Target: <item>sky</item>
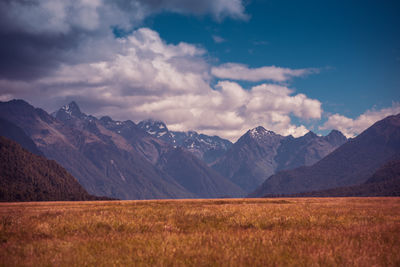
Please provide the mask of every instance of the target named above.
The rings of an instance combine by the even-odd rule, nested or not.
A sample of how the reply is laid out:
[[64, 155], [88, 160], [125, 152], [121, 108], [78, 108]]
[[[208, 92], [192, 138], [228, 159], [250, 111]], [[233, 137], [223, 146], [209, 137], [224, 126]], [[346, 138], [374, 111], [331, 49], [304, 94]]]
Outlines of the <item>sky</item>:
[[0, 102], [19, 98], [51, 113], [74, 99], [85, 113], [97, 116], [109, 115], [114, 119], [139, 121], [150, 118], [164, 121], [171, 130], [195, 130], [202, 133], [220, 136], [234, 141], [248, 130], [260, 125], [283, 135], [301, 136], [311, 130], [319, 134], [326, 134], [333, 129], [338, 129], [349, 137], [354, 137], [378, 120], [400, 111], [400, 1], [316, 0], [121, 0], [7, 0], [0, 2]]

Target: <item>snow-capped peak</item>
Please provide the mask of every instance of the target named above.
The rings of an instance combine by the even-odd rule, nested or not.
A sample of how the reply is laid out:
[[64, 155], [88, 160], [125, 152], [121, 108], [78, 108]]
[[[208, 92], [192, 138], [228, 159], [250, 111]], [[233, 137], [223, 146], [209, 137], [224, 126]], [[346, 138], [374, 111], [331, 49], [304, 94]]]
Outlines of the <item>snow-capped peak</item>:
[[257, 127], [250, 130], [249, 131], [249, 135], [254, 138], [259, 138], [268, 135], [277, 135], [272, 131], [266, 130], [264, 127], [260, 126]]
[[73, 101], [68, 104], [63, 106], [61, 109], [62, 110], [71, 115], [80, 115], [81, 113], [80, 109], [76, 102], [74, 101]]
[[80, 118], [80, 119], [88, 117], [84, 114], [81, 111], [79, 107], [76, 102], [72, 101], [70, 103], [61, 107], [58, 111], [53, 113], [53, 116], [61, 120], [68, 120], [72, 118], [73, 117]]
[[139, 127], [143, 129], [149, 133], [153, 135], [158, 135], [158, 133], [164, 133], [168, 132], [168, 129], [164, 122], [156, 120], [150, 119], [146, 119], [148, 120], [141, 121], [138, 125]]

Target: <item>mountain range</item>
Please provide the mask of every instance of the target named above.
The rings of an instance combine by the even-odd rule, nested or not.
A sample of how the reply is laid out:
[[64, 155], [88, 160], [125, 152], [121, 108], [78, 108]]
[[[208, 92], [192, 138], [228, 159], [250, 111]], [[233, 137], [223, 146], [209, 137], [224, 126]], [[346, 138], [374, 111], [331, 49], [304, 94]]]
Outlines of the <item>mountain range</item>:
[[192, 131], [185, 132], [173, 131], [168, 130], [166, 124], [160, 121], [149, 119], [138, 123], [138, 127], [155, 137], [172, 145], [177, 146], [181, 146], [208, 164], [211, 164], [224, 154], [232, 145], [231, 141], [215, 136], [210, 136]]
[[307, 166], [313, 164], [327, 155], [341, 145], [347, 141], [346, 137], [338, 131], [332, 131], [328, 136], [319, 136], [312, 132], [310, 132], [301, 137], [295, 138], [292, 136], [282, 136], [260, 126], [246, 132], [225, 154], [212, 165], [213, 168], [239, 186], [245, 191], [249, 193], [254, 190], [261, 184], [271, 175], [280, 170], [290, 169], [300, 166]]
[[300, 137], [286, 136], [279, 135], [260, 126], [248, 131], [233, 144], [229, 141], [216, 136], [209, 136], [192, 131], [186, 132], [170, 131], [163, 122], [154, 120], [144, 120], [137, 124], [130, 120], [119, 121], [105, 115], [99, 119], [94, 116], [83, 113], [77, 104], [73, 101], [51, 114], [22, 100], [14, 100], [0, 103], [0, 134], [19, 143], [23, 148], [40, 157], [54, 160], [76, 178], [89, 194], [121, 199], [201, 198], [240, 197], [250, 193], [251, 197], [271, 196], [275, 195], [296, 196], [303, 194], [335, 195], [354, 194], [361, 195], [373, 191], [382, 194], [396, 194], [386, 189], [391, 186], [397, 189], [397, 180], [378, 181], [376, 177], [388, 176], [390, 163], [399, 159], [400, 151], [400, 115], [390, 116], [376, 123], [356, 137], [348, 140], [340, 131], [333, 130], [326, 136], [319, 136], [312, 132]]
[[255, 197], [264, 196], [270, 194], [289, 194], [343, 187], [363, 184], [382, 166], [386, 163], [397, 158], [400, 151], [400, 114], [387, 117], [377, 122], [356, 137], [350, 140], [321, 160], [311, 166], [305, 166], [290, 170], [278, 172], [277, 174], [271, 176], [249, 196]]
[[[0, 103], [0, 117], [16, 125], [33, 141], [38, 148], [47, 158], [55, 160], [68, 170], [83, 186], [89, 193], [123, 199], [176, 198], [190, 198], [199, 197], [203, 198], [227, 196], [242, 196], [244, 193], [239, 187], [220, 175], [190, 153], [155, 138], [148, 134], [131, 121], [114, 121], [110, 118], [104, 117], [100, 119], [82, 113], [78, 105], [74, 102], [69, 103], [51, 115], [39, 108], [35, 108], [22, 100], [12, 100], [12, 101]], [[179, 168], [176, 164], [184, 162], [195, 166], [184, 166], [194, 171], [189, 176], [182, 177], [182, 173], [172, 170]], [[190, 191], [192, 183], [201, 185], [194, 191]]]

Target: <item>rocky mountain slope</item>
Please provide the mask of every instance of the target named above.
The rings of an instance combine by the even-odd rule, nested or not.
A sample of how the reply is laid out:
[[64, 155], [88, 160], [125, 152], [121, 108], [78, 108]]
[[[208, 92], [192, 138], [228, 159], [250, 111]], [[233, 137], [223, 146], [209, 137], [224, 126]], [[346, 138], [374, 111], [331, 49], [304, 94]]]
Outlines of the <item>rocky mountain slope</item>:
[[286, 170], [296, 168], [302, 166], [309, 166], [315, 163], [346, 142], [347, 138], [340, 132], [336, 130], [332, 130], [327, 136], [317, 136], [314, 132], [309, 132], [305, 135], [301, 137], [295, 138], [291, 136], [285, 138], [281, 143], [278, 149], [275, 159], [277, 163], [277, 168], [275, 172], [282, 170]]
[[400, 152], [400, 114], [394, 116], [390, 116], [376, 123], [355, 138], [350, 140], [314, 165], [280, 172], [268, 178], [251, 196], [263, 196], [269, 194], [286, 194], [320, 190], [362, 184], [377, 171], [380, 166], [392, 159]]
[[271, 175], [280, 170], [310, 165], [316, 162], [327, 155], [347, 140], [339, 131], [332, 131], [328, 136], [318, 136], [311, 132], [301, 137], [297, 138], [290, 136], [284, 137], [259, 126], [247, 132], [211, 167], [238, 185], [248, 193], [255, 189]]
[[150, 119], [138, 123], [138, 127], [155, 137], [172, 145], [176, 146], [180, 146], [184, 148], [194, 154], [194, 155], [208, 164], [210, 164], [214, 162], [226, 152], [232, 145], [232, 144], [229, 140], [223, 139], [217, 136], [210, 136], [198, 133], [194, 131], [182, 132], [174, 131], [170, 131], [164, 123], [160, 121]]
[[41, 109], [36, 109], [24, 101], [20, 100], [15, 100], [0, 104], [0, 117], [6, 118], [23, 129], [45, 155], [47, 158], [54, 159], [69, 171], [89, 193], [124, 199], [159, 198], [177, 197], [182, 196], [188, 197], [193, 196], [176, 183], [171, 177], [164, 175], [143, 157], [128, 146], [123, 147], [123, 142], [115, 144], [111, 135], [92, 134], [98, 129], [94, 120], [90, 118], [84, 121], [80, 119], [80, 112], [76, 117], [72, 111], [76, 105], [72, 102], [70, 107], [64, 107], [66, 113], [71, 112], [69, 122], [62, 121], [51, 116]]
[[217, 163], [212, 166], [216, 171], [228, 178], [247, 192], [252, 190], [263, 182], [265, 178], [271, 175], [277, 167], [277, 164], [274, 160], [279, 146], [284, 137], [271, 131], [268, 131], [262, 127], [257, 127], [249, 131], [240, 138]]
[[[167, 165], [158, 166], [158, 161], [168, 162], [164, 155], [174, 147], [151, 136], [139, 128], [131, 121], [114, 121], [108, 117], [104, 117], [99, 120], [92, 116], [82, 113], [77, 104], [73, 101], [60, 109], [51, 116], [41, 109], [36, 109], [20, 99], [0, 104], [0, 117], [6, 118], [24, 130], [46, 156], [57, 161], [75, 176], [79, 181], [90, 193], [125, 199], [174, 198], [209, 197], [224, 195], [236, 196], [243, 195], [242, 191], [228, 180], [218, 175], [213, 178], [213, 173], [207, 172], [209, 180], [224, 179], [223, 185], [218, 188], [218, 192], [208, 192], [204, 190], [202, 195], [198, 195], [188, 190], [173, 177], [163, 169]], [[190, 156], [190, 152], [181, 153], [181, 157]], [[207, 183], [203, 186], [207, 188]]]
[[[208, 198], [213, 197], [244, 196], [245, 192], [236, 185], [210, 168], [201, 160], [197, 158], [194, 154], [182, 147], [165, 142], [153, 136], [142, 130], [140, 125], [136, 126], [133, 122], [129, 121], [122, 122], [113, 120], [109, 117], [102, 117], [99, 122], [109, 130], [122, 136], [134, 149], [138, 151], [149, 161], [155, 166], [172, 177], [187, 190], [197, 196]], [[165, 125], [163, 126], [155, 129], [167, 129]]]
[[[182, 197], [200, 197], [205, 198], [227, 196], [242, 196], [243, 192], [228, 180], [213, 171], [209, 167], [197, 168], [201, 165], [204, 165], [199, 159], [195, 158], [188, 152], [173, 146], [148, 134], [131, 121], [115, 121], [106, 116], [99, 119], [82, 113], [76, 103], [72, 102], [55, 113], [56, 118], [77, 129], [88, 131], [105, 142], [110, 142], [116, 145], [121, 149], [129, 150], [131, 154], [136, 153], [149, 162], [154, 168], [160, 172], [159, 176], [164, 179], [170, 184], [177, 184], [190, 194], [181, 194], [181, 196], [172, 195], [173, 198]], [[190, 171], [190, 175], [180, 176], [180, 172], [183, 166]], [[114, 165], [123, 162], [123, 159], [114, 159]], [[90, 156], [92, 158], [105, 153], [94, 153]], [[192, 186], [197, 183], [196, 187]], [[104, 160], [99, 161], [104, 163]]]

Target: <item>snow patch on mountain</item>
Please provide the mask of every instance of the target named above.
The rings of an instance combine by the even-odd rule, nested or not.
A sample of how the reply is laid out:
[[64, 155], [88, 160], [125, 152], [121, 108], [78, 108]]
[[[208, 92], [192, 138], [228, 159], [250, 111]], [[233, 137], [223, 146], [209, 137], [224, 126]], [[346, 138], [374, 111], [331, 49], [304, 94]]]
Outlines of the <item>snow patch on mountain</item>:
[[138, 123], [138, 127], [145, 131], [151, 135], [175, 146], [179, 146], [184, 148], [188, 150], [192, 153], [199, 158], [204, 160], [206, 163], [210, 163], [214, 162], [217, 158], [225, 153], [229, 149], [232, 144], [230, 141], [221, 138], [217, 136], [209, 136], [192, 131], [185, 132], [169, 131], [168, 128], [164, 122], [152, 119], [148, 119]]

